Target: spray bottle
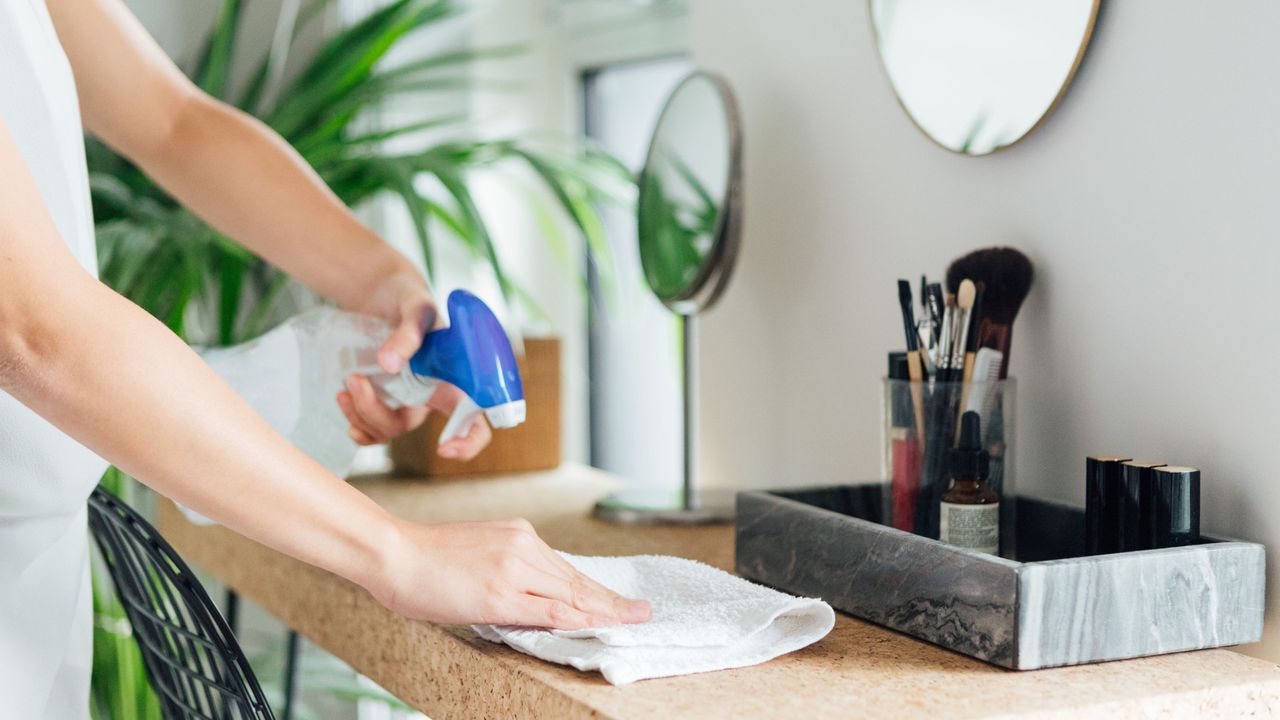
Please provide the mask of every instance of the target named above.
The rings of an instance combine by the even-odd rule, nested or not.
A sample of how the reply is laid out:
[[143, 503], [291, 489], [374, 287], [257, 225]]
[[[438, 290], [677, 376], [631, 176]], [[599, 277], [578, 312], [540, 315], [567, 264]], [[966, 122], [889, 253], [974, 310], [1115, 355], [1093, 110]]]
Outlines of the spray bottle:
[[368, 375], [381, 399], [391, 407], [425, 405], [442, 382], [456, 386], [464, 393], [438, 441], [466, 435], [482, 413], [495, 428], [512, 428], [525, 420], [525, 405], [521, 380], [509, 339], [495, 315], [478, 297], [458, 289], [447, 300], [448, 327], [427, 333], [420, 348], [399, 373], [386, 373], [377, 362], [377, 351], [393, 331], [392, 326], [377, 318], [349, 313], [330, 307], [315, 308], [296, 316], [249, 343], [203, 353], [204, 360], [274, 428], [305, 453], [339, 476], [348, 474], [358, 446], [347, 435], [348, 423], [334, 399], [352, 373]]

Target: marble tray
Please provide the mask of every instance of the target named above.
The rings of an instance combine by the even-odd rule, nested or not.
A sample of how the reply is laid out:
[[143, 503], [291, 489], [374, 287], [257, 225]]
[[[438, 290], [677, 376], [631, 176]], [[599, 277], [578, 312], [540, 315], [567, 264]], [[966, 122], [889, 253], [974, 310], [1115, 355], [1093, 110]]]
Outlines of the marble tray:
[[744, 492], [737, 495], [736, 570], [742, 576], [799, 595], [823, 598], [839, 610], [1001, 667], [1023, 670], [1104, 661], [1259, 641], [1262, 631], [1264, 604], [1264, 548], [1260, 544], [1208, 538], [1196, 546], [1084, 557], [1084, 511], [1064, 505], [1022, 498], [1017, 503], [1017, 561], [964, 550], [880, 524], [880, 485], [850, 485], [770, 492]]

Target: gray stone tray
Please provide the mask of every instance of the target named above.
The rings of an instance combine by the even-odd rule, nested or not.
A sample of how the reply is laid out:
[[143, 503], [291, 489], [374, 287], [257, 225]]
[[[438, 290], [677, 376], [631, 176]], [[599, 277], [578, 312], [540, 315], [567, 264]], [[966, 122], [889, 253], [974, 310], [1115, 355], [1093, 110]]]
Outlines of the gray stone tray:
[[880, 524], [880, 485], [849, 485], [782, 491], [737, 494], [736, 569], [740, 575], [794, 594], [821, 598], [844, 612], [1005, 668], [1023, 670], [1113, 660], [1259, 641], [1262, 633], [1265, 577], [1264, 548], [1260, 544], [1207, 538], [1195, 546], [1084, 557], [1084, 511], [1063, 505], [1023, 498], [1017, 502], [1017, 561], [961, 549]]

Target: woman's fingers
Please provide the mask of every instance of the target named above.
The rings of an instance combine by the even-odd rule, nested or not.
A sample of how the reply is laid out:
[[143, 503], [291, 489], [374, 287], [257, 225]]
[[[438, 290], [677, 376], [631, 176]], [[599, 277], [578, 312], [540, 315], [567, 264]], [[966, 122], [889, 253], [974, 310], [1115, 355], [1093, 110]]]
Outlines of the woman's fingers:
[[430, 411], [426, 406], [405, 406], [394, 410], [399, 417], [405, 432], [418, 427], [424, 422]]
[[336, 395], [337, 404], [350, 424], [348, 434], [351, 439], [361, 445], [368, 445], [380, 443], [374, 436], [375, 432], [364, 420], [357, 411], [350, 393], [345, 390]]
[[367, 432], [353, 426], [348, 431], [348, 436], [359, 445], [366, 446], [380, 444], [380, 442]]
[[436, 308], [429, 298], [415, 297], [401, 304], [399, 311], [399, 321], [395, 329], [378, 351], [379, 363], [385, 371], [393, 373], [400, 371], [421, 345], [426, 328], [433, 326], [436, 321]]
[[[344, 415], [352, 427], [351, 437], [361, 444], [375, 444], [384, 443], [423, 424], [432, 407], [404, 407], [393, 409], [387, 406], [378, 395], [369, 379], [361, 374], [353, 374], [347, 378], [347, 389], [337, 394], [337, 402]], [[440, 446], [439, 451], [442, 457], [464, 461], [472, 459], [490, 443], [493, 431], [482, 417], [472, 423], [466, 436], [451, 440]], [[451, 404], [456, 404], [456, 398], [450, 398]]]
[[381, 442], [385, 442], [402, 433], [407, 429], [401, 416], [386, 406], [378, 396], [368, 378], [358, 374], [354, 374], [347, 378], [347, 389], [352, 398], [355, 412], [363, 420], [363, 424], [356, 426], [367, 431], [372, 430], [372, 434]]
[[[514, 599], [515, 609], [519, 614], [515, 619], [502, 621], [506, 624], [517, 624], [564, 629], [579, 629], [591, 627], [603, 627], [625, 623], [643, 622], [649, 618], [648, 602], [628, 600], [615, 595], [612, 600], [597, 595], [581, 582], [571, 582], [550, 574], [531, 568], [527, 591]], [[643, 620], [638, 606], [643, 606]]]
[[463, 394], [456, 386], [446, 383], [441, 383], [435, 390], [428, 401], [428, 407], [432, 410], [448, 415], [454, 411]]
[[489, 443], [492, 439], [492, 431], [486, 420], [482, 417], [478, 417], [472, 423], [470, 428], [465, 436], [452, 439], [440, 445], [437, 452], [444, 458], [463, 461], [469, 461], [479, 454]]
[[513, 598], [508, 607], [496, 624], [522, 625], [567, 630], [582, 629], [608, 623], [599, 623], [597, 619], [565, 602], [527, 594], [522, 594]]
[[[485, 418], [476, 419], [463, 437], [452, 439], [440, 445], [437, 451], [444, 458], [463, 461], [471, 460], [492, 441], [492, 431]], [[453, 385], [443, 383], [437, 387], [428, 404], [431, 409], [448, 415], [454, 411], [463, 393]]]
[[648, 603], [621, 598], [576, 572], [562, 575], [563, 569], [543, 554], [544, 544], [535, 536], [526, 520], [514, 520], [418, 526], [408, 522], [400, 527], [407, 542], [395, 544], [392, 560], [387, 564], [387, 583], [374, 583], [371, 591], [386, 607], [414, 619], [455, 624], [489, 623], [575, 629], [644, 621], [649, 615]]
[[630, 624], [647, 622], [651, 615], [650, 604], [646, 601], [626, 598], [596, 583], [585, 575], [576, 572], [567, 582], [572, 596], [572, 602], [574, 606], [593, 615], [615, 618], [615, 624]]
[[588, 596], [600, 602], [608, 602], [613, 606], [613, 610], [624, 623], [636, 623], [649, 621], [651, 614], [651, 605], [646, 601], [628, 599], [583, 574], [557, 552], [538, 537], [533, 525], [521, 517], [500, 522], [516, 529], [530, 533], [537, 539], [537, 545], [541, 558], [537, 566], [569, 582], [585, 583]]
[[608, 619], [608, 624], [641, 623], [650, 619], [651, 607], [647, 601], [628, 599], [601, 585], [574, 568], [537, 537], [531, 526], [524, 520], [507, 521], [509, 527], [514, 527], [518, 535], [527, 539], [512, 543], [514, 551], [519, 552], [533, 574], [525, 577], [527, 591], [565, 602], [582, 611], [602, 619]]
[[593, 611], [600, 612], [607, 604], [623, 623], [640, 623], [648, 621], [651, 616], [651, 605], [646, 601], [629, 599], [602, 585], [579, 571], [552, 548], [541, 542], [544, 559], [544, 565], [549, 571], [571, 583], [575, 583], [582, 587], [580, 593], [591, 602]]

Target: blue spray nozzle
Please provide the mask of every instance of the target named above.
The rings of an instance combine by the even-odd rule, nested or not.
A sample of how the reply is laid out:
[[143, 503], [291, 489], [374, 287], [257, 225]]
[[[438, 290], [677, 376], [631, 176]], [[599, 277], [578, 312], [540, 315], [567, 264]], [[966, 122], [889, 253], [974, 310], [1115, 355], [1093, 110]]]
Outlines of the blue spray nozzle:
[[[523, 387], [512, 347], [504, 329], [490, 308], [476, 296], [464, 290], [454, 290], [447, 299], [448, 327], [428, 333], [419, 349], [410, 360], [409, 367], [417, 375], [436, 379], [455, 386], [465, 393], [475, 408], [484, 410], [494, 427], [511, 427], [523, 421], [525, 414]], [[452, 435], [447, 427], [445, 436]], [[460, 431], [466, 432], [469, 423]], [[457, 418], [463, 409], [455, 412]]]

